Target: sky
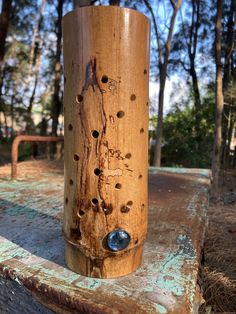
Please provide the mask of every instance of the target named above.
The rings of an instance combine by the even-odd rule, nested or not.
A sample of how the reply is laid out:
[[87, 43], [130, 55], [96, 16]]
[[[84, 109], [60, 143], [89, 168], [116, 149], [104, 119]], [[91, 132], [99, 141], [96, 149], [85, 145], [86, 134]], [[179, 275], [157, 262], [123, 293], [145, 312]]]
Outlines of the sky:
[[[159, 87], [159, 83], [150, 81], [149, 84], [149, 97], [156, 109], [157, 112], [158, 104], [158, 97]], [[167, 78], [165, 90], [164, 107], [164, 115], [167, 114], [171, 107], [171, 101], [170, 97], [172, 90], [172, 82], [168, 79]]]

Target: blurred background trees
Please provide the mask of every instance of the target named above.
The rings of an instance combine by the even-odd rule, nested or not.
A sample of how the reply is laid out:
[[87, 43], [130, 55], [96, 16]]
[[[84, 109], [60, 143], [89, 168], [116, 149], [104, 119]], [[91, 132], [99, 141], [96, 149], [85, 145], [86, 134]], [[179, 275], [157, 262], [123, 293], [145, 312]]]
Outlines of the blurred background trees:
[[[200, 167], [210, 168], [213, 156], [213, 169], [225, 168], [236, 166], [235, 155], [232, 150], [236, 144], [231, 142], [235, 139], [236, 91], [235, 24], [236, 4], [234, 0], [166, 0], [162, 1], [148, 0], [125, 1], [89, 0], [1, 0], [0, 29], [0, 136], [2, 141], [10, 141], [17, 134], [63, 135], [63, 77], [61, 20], [63, 15], [77, 6], [92, 5], [120, 5], [140, 11], [148, 16], [152, 26], [150, 72], [150, 163], [157, 166]], [[218, 78], [221, 73], [222, 85], [221, 109], [219, 111], [219, 92]], [[215, 48], [220, 42], [220, 50]], [[218, 113], [216, 121], [214, 113]]]

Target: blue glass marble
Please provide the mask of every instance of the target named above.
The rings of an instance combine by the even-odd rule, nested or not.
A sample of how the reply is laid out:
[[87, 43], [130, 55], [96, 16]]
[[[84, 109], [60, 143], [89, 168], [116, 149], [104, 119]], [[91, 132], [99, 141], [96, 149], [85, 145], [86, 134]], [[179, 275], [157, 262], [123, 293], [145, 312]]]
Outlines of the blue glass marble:
[[112, 231], [108, 236], [107, 240], [107, 244], [110, 250], [115, 251], [120, 251], [124, 249], [129, 245], [130, 241], [130, 236], [126, 231], [121, 229], [119, 229]]

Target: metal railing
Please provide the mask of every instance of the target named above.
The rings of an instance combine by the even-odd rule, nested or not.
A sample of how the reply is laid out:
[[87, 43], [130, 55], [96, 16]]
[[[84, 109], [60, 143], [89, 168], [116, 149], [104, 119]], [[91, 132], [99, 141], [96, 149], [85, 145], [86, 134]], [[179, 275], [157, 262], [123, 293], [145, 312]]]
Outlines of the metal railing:
[[61, 137], [43, 136], [19, 135], [14, 139], [14, 140], [12, 144], [11, 155], [12, 162], [11, 165], [11, 179], [13, 180], [17, 178], [17, 170], [18, 152], [18, 148], [20, 143], [23, 142], [63, 142], [65, 138]]

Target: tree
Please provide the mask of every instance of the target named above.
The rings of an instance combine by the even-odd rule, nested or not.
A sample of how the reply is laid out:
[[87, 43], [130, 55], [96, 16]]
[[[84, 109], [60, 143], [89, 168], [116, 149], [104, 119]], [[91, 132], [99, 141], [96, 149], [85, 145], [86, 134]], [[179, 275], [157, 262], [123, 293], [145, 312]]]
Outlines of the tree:
[[192, 9], [192, 14], [190, 30], [189, 35], [188, 48], [188, 52], [190, 64], [189, 72], [192, 78], [193, 92], [194, 90], [195, 107], [196, 111], [200, 110], [201, 108], [201, 102], [197, 75], [195, 67], [195, 63], [197, 48], [198, 34], [200, 19], [200, 0], [193, 0], [191, 1]]
[[[1, 84], [0, 91], [1, 89], [1, 107], [3, 110], [5, 115], [15, 120], [20, 116], [19, 124], [26, 117], [26, 105], [29, 99], [28, 95], [31, 85], [26, 80], [28, 76], [29, 58], [29, 49], [31, 42], [31, 33], [33, 28], [34, 18], [37, 7], [37, 5], [27, 0], [20, 0], [16, 1], [12, 1], [10, 18], [5, 49], [4, 62], [2, 67]], [[16, 120], [15, 123], [11, 123], [12, 125], [17, 126]]]
[[113, 5], [118, 6], [120, 5], [120, 0], [109, 0], [109, 5]]
[[29, 100], [29, 104], [27, 110], [26, 127], [26, 131], [28, 134], [31, 130], [32, 126], [32, 120], [31, 115], [34, 102], [38, 83], [39, 74], [41, 62], [41, 51], [42, 47], [41, 40], [41, 34], [40, 34], [42, 26], [44, 10], [46, 0], [42, 0], [40, 11], [36, 25], [33, 32], [33, 37], [30, 54], [29, 63], [29, 67], [28, 78], [27, 82], [30, 83], [32, 74], [33, 74], [34, 78], [32, 93]]
[[11, 12], [12, 2], [11, 0], [3, 0], [2, 3], [2, 9], [0, 17], [0, 80], [1, 78], [1, 71], [5, 54], [5, 46], [6, 40], [9, 24]]
[[78, 7], [89, 6], [93, 3], [92, 2], [91, 0], [73, 0], [73, 5], [75, 9], [78, 5]]
[[[2, 8], [0, 16], [0, 112], [3, 112], [5, 121], [5, 126], [6, 132], [7, 134], [7, 123], [6, 114], [2, 99], [2, 88], [4, 72], [3, 71], [3, 64], [5, 53], [5, 47], [9, 24], [11, 12], [12, 4], [12, 0], [2, 0]], [[1, 124], [0, 126], [0, 132], [1, 130]]]
[[181, 80], [185, 79], [190, 87], [190, 96], [194, 106], [195, 111], [193, 116], [195, 120], [195, 134], [196, 138], [201, 131], [199, 128], [202, 105], [202, 99], [204, 96], [205, 88], [199, 88], [199, 77], [202, 86], [202, 80], [210, 81], [209, 80], [213, 72], [211, 66], [213, 62], [211, 58], [212, 45], [213, 41], [211, 34], [212, 21], [210, 12], [212, 11], [211, 4], [205, 0], [188, 0], [180, 10], [181, 22], [177, 25], [178, 30], [173, 38], [173, 45], [171, 58], [169, 62], [171, 72], [175, 74], [178, 73]]
[[30, 52], [29, 65], [29, 75], [28, 73], [29, 77], [32, 73], [33, 66], [36, 64], [37, 57], [38, 55], [38, 51], [40, 50], [41, 38], [40, 32], [42, 27], [44, 10], [46, 2], [46, 0], [42, 0], [42, 1], [38, 18], [36, 24], [34, 28], [33, 34], [33, 38]]
[[61, 65], [61, 57], [62, 47], [61, 43], [62, 39], [62, 26], [63, 6], [64, 0], [58, 0], [57, 7], [56, 33], [57, 40], [56, 47], [55, 61], [54, 70], [54, 85], [52, 99], [52, 107], [51, 111], [52, 123], [52, 135], [57, 136], [58, 120], [59, 116], [61, 112], [62, 104], [62, 100], [60, 96], [61, 80], [61, 74], [62, 70]]
[[223, 71], [223, 91], [225, 104], [224, 105], [224, 113], [222, 119], [222, 158], [223, 168], [225, 169], [229, 166], [230, 147], [232, 136], [236, 115], [236, 85], [235, 52], [234, 48], [235, 40], [235, 27], [236, 3], [234, 0], [230, 0], [230, 2], [226, 1], [225, 5], [223, 8], [223, 15], [227, 16], [226, 20], [225, 27], [222, 25], [223, 29], [222, 44], [222, 55], [224, 56]]
[[213, 145], [214, 123], [214, 95], [212, 92], [212, 87], [209, 85], [209, 89], [202, 100], [202, 109], [199, 113], [199, 135], [196, 139], [195, 135], [195, 119], [193, 119], [195, 112], [195, 108], [189, 104], [188, 98], [185, 102], [177, 103], [173, 106], [171, 111], [164, 118], [163, 128], [165, 136], [165, 140], [162, 152], [163, 164], [166, 166], [172, 166], [196, 168], [209, 168], [211, 165], [211, 159], [209, 158], [212, 152]]
[[[179, 66], [191, 77], [192, 81], [192, 86], [193, 92], [194, 102], [196, 113], [201, 109], [201, 101], [198, 80], [196, 68], [196, 62], [198, 49], [199, 33], [200, 28], [204, 21], [204, 28], [201, 35], [206, 31], [206, 24], [204, 18], [205, 13], [203, 7], [206, 7], [207, 5], [204, 0], [190, 0], [187, 9], [186, 7], [183, 15], [181, 8], [180, 10], [181, 16], [181, 23], [179, 26], [179, 30], [173, 39], [173, 58], [169, 61], [174, 64], [173, 67]], [[204, 41], [205, 38], [200, 38]]]
[[155, 17], [154, 12], [148, 0], [143, 0], [145, 4], [151, 15], [154, 27], [156, 39], [158, 47], [158, 62], [160, 86], [159, 92], [158, 103], [158, 120], [156, 133], [156, 142], [154, 154], [154, 166], [161, 166], [161, 151], [163, 132], [163, 116], [164, 96], [165, 88], [167, 73], [167, 69], [171, 47], [172, 36], [173, 36], [175, 22], [177, 14], [183, 0], [177, 0], [177, 2], [170, 0], [170, 2], [172, 9], [172, 13], [169, 27], [167, 33], [167, 38], [162, 45], [163, 37], [162, 39], [158, 29], [157, 22]]
[[222, 130], [222, 115], [224, 103], [223, 89], [222, 78], [222, 72], [221, 51], [222, 47], [221, 46], [222, 17], [223, 5], [223, 0], [217, 0], [217, 10], [215, 26], [215, 54], [216, 74], [216, 78], [215, 109], [215, 125], [214, 142], [212, 162], [212, 174], [213, 178], [212, 185], [212, 196], [215, 197], [218, 195], [219, 187], [220, 159], [221, 154]]

